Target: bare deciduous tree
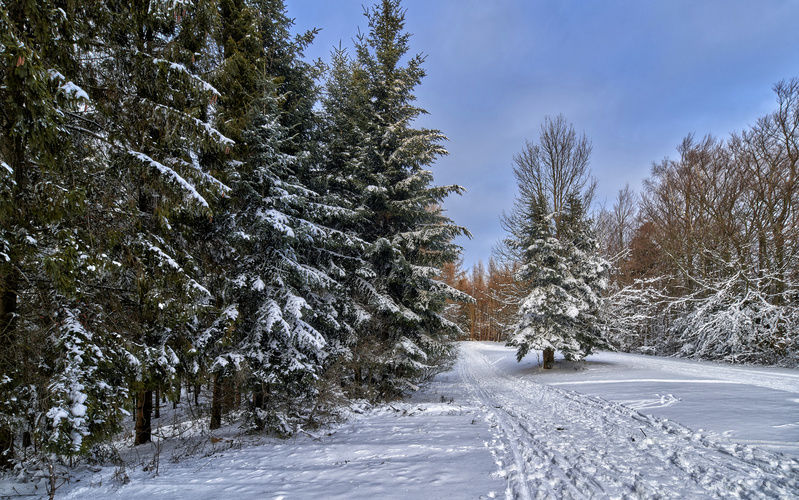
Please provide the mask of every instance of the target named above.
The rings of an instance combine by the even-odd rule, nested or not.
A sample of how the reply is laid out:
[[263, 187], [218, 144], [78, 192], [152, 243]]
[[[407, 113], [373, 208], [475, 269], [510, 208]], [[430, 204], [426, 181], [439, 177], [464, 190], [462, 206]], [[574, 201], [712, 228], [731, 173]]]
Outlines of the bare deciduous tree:
[[639, 199], [637, 194], [627, 185], [620, 190], [610, 211], [602, 205], [597, 214], [594, 223], [603, 257], [612, 262], [620, 261], [625, 255], [639, 225], [637, 220]]
[[[654, 164], [651, 177], [644, 182], [639, 228], [629, 246], [626, 281], [617, 276], [611, 325], [615, 329], [614, 339], [628, 347], [662, 353], [739, 362], [777, 363], [792, 366], [799, 364], [799, 331], [796, 326], [799, 315], [799, 136], [799, 78], [776, 83], [777, 110], [725, 141], [709, 136], [697, 141], [691, 134], [678, 146], [679, 158]], [[606, 210], [600, 223], [607, 234], [612, 233], [613, 215]], [[615, 243], [608, 235], [605, 242], [607, 252]], [[648, 296], [646, 308], [636, 301]]]
[[[558, 233], [562, 230], [561, 223], [561, 215], [571, 194], [578, 196], [585, 207], [590, 207], [595, 195], [596, 187], [596, 180], [591, 174], [589, 164], [592, 147], [591, 141], [586, 138], [585, 133], [578, 136], [573, 127], [561, 114], [554, 118], [545, 117], [540, 130], [539, 140], [536, 144], [528, 141], [522, 151], [514, 156], [514, 172], [519, 188], [519, 192], [509, 213], [502, 212], [501, 221], [503, 228], [516, 238], [525, 232], [526, 223], [533, 217], [532, 208], [538, 199], [545, 200], [549, 212], [553, 214]], [[507, 245], [500, 244], [495, 251], [500, 257], [514, 257], [520, 261], [520, 255], [516, 255]]]

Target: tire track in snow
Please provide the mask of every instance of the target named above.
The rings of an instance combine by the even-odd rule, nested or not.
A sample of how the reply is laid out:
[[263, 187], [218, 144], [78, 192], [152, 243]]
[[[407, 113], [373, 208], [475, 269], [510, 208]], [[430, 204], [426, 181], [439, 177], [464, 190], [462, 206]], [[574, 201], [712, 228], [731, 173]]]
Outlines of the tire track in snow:
[[500, 451], [508, 449], [513, 464], [509, 479], [509, 497], [527, 499], [554, 498], [799, 498], [799, 461], [753, 448], [715, 440], [675, 423], [647, 416], [615, 403], [504, 375], [469, 343], [462, 343], [459, 373], [469, 388], [493, 416], [499, 429]]

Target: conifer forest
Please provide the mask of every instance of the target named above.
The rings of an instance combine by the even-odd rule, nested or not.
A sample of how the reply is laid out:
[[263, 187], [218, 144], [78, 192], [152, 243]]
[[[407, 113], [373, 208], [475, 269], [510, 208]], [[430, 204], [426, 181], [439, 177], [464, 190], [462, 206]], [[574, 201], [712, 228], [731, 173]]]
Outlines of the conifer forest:
[[365, 9], [365, 29], [353, 32], [353, 48], [334, 50], [328, 62], [307, 60], [304, 53], [318, 32], [295, 34], [283, 0], [159, 0], [124, 2], [100, 0], [0, 0], [0, 468], [12, 468], [23, 452], [77, 460], [94, 456], [119, 433], [124, 419], [135, 421], [135, 444], [151, 441], [153, 412], [182, 400], [204, 407], [209, 430], [235, 419], [245, 432], [286, 436], [336, 420], [340, 409], [352, 401], [393, 402], [455, 365], [458, 340], [496, 341], [513, 348], [519, 358], [542, 351], [544, 368], [551, 368], [556, 350], [575, 362], [599, 350], [790, 367], [799, 365], [799, 78], [774, 84], [774, 109], [750, 127], [724, 138], [687, 136], [678, 147], [679, 157], [655, 163], [641, 193], [625, 187], [612, 203], [598, 204], [590, 164], [593, 143], [562, 115], [542, 118], [539, 135], [511, 152], [518, 189], [514, 205], [498, 219], [508, 236], [495, 244], [491, 261], [466, 270], [457, 237], [470, 237], [467, 221], [451, 221], [444, 208], [445, 199], [466, 192], [460, 185], [437, 185], [431, 173], [436, 160], [447, 154], [445, 131], [417, 127], [415, 120], [428, 112], [417, 106], [415, 92], [425, 76], [424, 47], [412, 47], [400, 0], [381, 0]]

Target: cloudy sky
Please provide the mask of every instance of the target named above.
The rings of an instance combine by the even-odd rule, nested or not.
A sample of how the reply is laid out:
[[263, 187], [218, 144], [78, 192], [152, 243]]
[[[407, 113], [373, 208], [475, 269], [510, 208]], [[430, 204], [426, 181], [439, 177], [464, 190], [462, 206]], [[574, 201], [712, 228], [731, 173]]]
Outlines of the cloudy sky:
[[[537, 141], [543, 117], [561, 114], [593, 142], [592, 171], [598, 182], [598, 201], [611, 205], [617, 193], [627, 182], [638, 192], [654, 161], [676, 156], [676, 146], [688, 133], [724, 137], [751, 124], [776, 108], [772, 85], [780, 80], [799, 76], [799, 0], [404, 0], [407, 32], [413, 33], [410, 51], [426, 55], [427, 76], [417, 89], [418, 105], [431, 113], [417, 125], [440, 129], [448, 138], [449, 156], [439, 159], [433, 167], [437, 185], [460, 183], [469, 193], [448, 199], [445, 206], [451, 219], [473, 232], [474, 239], [457, 241], [465, 248], [465, 266], [490, 258], [492, 245], [504, 235], [498, 223], [501, 212], [510, 208], [517, 188], [512, 173], [513, 155], [521, 150], [526, 140]], [[286, 0], [289, 15], [296, 19], [296, 30], [323, 29], [305, 56], [329, 62], [331, 50], [340, 43], [351, 50], [356, 33], [367, 30], [363, 7], [374, 3], [357, 0]]]

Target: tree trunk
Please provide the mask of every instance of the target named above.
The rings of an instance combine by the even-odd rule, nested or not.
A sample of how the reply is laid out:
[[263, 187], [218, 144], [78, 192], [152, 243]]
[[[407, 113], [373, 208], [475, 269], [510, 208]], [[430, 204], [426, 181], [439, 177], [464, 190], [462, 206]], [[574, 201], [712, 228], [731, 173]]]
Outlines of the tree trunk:
[[[16, 330], [17, 292], [17, 273], [12, 270], [9, 276], [0, 277], [0, 369], [0, 373], [7, 373], [12, 372]], [[0, 469], [12, 468], [13, 450], [13, 430], [9, 427], [0, 427]]]
[[554, 350], [549, 348], [543, 350], [543, 369], [552, 369], [554, 365]]
[[9, 428], [0, 428], [0, 469], [9, 469], [14, 466], [12, 461], [14, 452], [13, 445], [13, 434]]
[[235, 403], [235, 383], [233, 377], [228, 377], [223, 380], [222, 387], [222, 411], [223, 415], [228, 413], [234, 409]]
[[199, 395], [201, 388], [201, 384], [197, 382], [194, 386], [194, 400], [195, 406], [199, 406]]
[[259, 416], [258, 410], [262, 409], [264, 404], [264, 392], [263, 385], [259, 384], [254, 388], [253, 395], [253, 411], [255, 415], [254, 421], [256, 426], [259, 430], [263, 429], [264, 423]]
[[213, 378], [213, 388], [211, 410], [211, 415], [209, 428], [212, 430], [217, 429], [221, 427], [222, 411], [223, 402], [222, 377], [220, 374], [216, 374]]
[[354, 383], [356, 391], [360, 394], [361, 387], [363, 382], [362, 372], [362, 368], [359, 364], [354, 367], [353, 375], [354, 379]]
[[159, 387], [155, 392], [155, 396], [154, 417], [156, 419], [160, 418], [160, 415], [161, 391]]
[[152, 391], [144, 391], [138, 393], [137, 402], [137, 414], [135, 434], [135, 445], [143, 444], [151, 441], [151, 423], [152, 401]]

